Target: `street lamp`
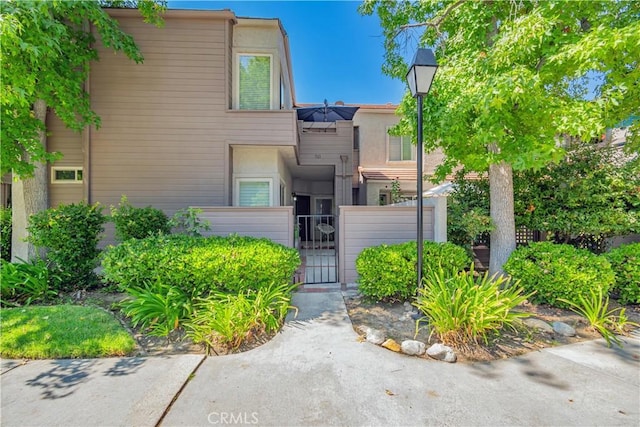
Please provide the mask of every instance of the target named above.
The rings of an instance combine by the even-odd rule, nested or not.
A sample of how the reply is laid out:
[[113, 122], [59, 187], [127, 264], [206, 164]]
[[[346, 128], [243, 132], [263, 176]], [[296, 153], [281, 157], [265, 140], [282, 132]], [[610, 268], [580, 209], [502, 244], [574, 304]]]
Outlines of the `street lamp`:
[[423, 48], [419, 48], [417, 51], [406, 77], [412, 96], [417, 97], [417, 204], [417, 286], [421, 287], [422, 277], [423, 255], [423, 96], [428, 94], [438, 67], [435, 57], [431, 49]]

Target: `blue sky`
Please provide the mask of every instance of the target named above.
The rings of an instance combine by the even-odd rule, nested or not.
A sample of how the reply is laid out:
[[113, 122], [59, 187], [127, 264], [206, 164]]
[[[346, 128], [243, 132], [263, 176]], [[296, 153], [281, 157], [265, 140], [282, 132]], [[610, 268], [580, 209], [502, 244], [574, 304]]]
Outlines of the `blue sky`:
[[297, 103], [322, 103], [326, 98], [330, 104], [340, 99], [346, 103], [373, 104], [399, 103], [406, 88], [406, 83], [383, 75], [381, 69], [384, 53], [382, 32], [377, 16], [362, 16], [356, 11], [360, 2], [349, 1], [193, 1], [173, 0], [168, 3], [170, 8], [193, 9], [230, 9], [239, 17], [280, 18], [289, 38]]

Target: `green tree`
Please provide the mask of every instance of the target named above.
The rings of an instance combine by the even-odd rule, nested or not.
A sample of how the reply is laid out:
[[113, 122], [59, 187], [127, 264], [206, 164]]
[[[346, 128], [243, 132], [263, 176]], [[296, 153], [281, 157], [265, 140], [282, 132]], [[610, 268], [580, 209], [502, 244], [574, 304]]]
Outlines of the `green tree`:
[[525, 226], [531, 229], [547, 231], [553, 233], [557, 243], [569, 243], [579, 247], [586, 247], [589, 242], [598, 241], [617, 235], [640, 232], [640, 158], [636, 156], [625, 156], [620, 149], [612, 147], [601, 147], [590, 144], [583, 144], [569, 150], [563, 160], [544, 169], [522, 171], [514, 174], [516, 224]]
[[[363, 14], [377, 13], [384, 31], [386, 54], [383, 72], [403, 80], [407, 70], [407, 43], [414, 35], [418, 45], [434, 47], [440, 67], [430, 93], [425, 99], [424, 113], [425, 148], [430, 149], [441, 146], [447, 158], [438, 171], [440, 177], [460, 164], [479, 172], [488, 171], [490, 184], [490, 210], [494, 228], [491, 233], [491, 272], [501, 272], [504, 263], [515, 248], [515, 230], [513, 188], [513, 170], [538, 169], [563, 157], [560, 135], [569, 135], [587, 141], [602, 134], [604, 130], [637, 113], [640, 96], [640, 68], [637, 63], [640, 56], [640, 3], [632, 1], [483, 1], [451, 0], [423, 2], [368, 0], [359, 8]], [[402, 133], [410, 133], [416, 125], [416, 102], [407, 93], [400, 107]], [[630, 147], [637, 147], [638, 119], [630, 126], [636, 138], [628, 143]], [[589, 85], [595, 79], [599, 84], [591, 94]]]
[[51, 110], [71, 129], [79, 131], [90, 125], [100, 126], [100, 119], [91, 108], [85, 85], [92, 61], [99, 60], [95, 44], [97, 35], [103, 45], [123, 52], [135, 62], [142, 62], [143, 58], [132, 37], [121, 30], [117, 21], [111, 18], [102, 7], [138, 7], [146, 22], [162, 24], [161, 15], [165, 8], [165, 2], [149, 0], [129, 1], [124, 0], [106, 1], [47, 1], [8, 0], [0, 2], [1, 69], [2, 75], [0, 99], [2, 174], [11, 171], [15, 181], [12, 187], [13, 215], [13, 254], [26, 259], [35, 255], [35, 250], [24, 242], [28, 218], [35, 213], [45, 210], [48, 204], [46, 162], [59, 158], [58, 154], [47, 152], [46, 120], [47, 110]]

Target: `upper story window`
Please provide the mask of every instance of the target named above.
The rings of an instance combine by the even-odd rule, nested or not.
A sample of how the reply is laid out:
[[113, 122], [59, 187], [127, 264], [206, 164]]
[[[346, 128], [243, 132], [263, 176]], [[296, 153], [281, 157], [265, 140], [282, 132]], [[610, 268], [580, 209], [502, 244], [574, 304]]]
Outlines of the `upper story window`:
[[388, 140], [388, 161], [415, 161], [416, 157], [416, 146], [411, 143], [411, 136], [394, 136], [387, 134]]
[[271, 102], [272, 90], [271, 86], [272, 76], [272, 55], [264, 54], [238, 54], [238, 79], [239, 83], [238, 92], [238, 105], [240, 110], [267, 110], [271, 108]]

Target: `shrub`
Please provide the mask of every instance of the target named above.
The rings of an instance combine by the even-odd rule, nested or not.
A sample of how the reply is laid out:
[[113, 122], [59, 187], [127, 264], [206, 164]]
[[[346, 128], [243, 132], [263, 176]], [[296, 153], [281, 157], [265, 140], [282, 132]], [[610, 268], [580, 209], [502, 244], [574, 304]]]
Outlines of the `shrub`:
[[595, 255], [584, 249], [577, 249], [572, 246], [564, 244], [555, 244], [548, 242], [538, 242], [520, 248], [513, 252], [508, 261], [504, 266], [504, 270], [515, 279], [520, 281], [521, 285], [527, 293], [535, 292], [530, 299], [535, 303], [544, 303], [563, 308], [570, 308], [570, 303], [579, 303], [581, 297], [588, 298], [591, 289], [600, 288], [603, 294], [607, 293], [614, 280], [614, 274], [608, 261], [602, 257]]
[[118, 207], [111, 206], [111, 218], [115, 225], [116, 237], [119, 241], [125, 241], [133, 238], [140, 239], [156, 234], [170, 234], [170, 226], [168, 217], [164, 212], [156, 208], [150, 206], [143, 208], [138, 208], [131, 205], [128, 201], [126, 196], [122, 196], [121, 200]]
[[204, 343], [209, 350], [219, 344], [234, 349], [253, 336], [260, 334], [264, 332], [269, 333], [275, 332], [281, 325], [289, 309], [293, 308], [290, 304], [292, 292], [296, 285], [284, 284], [277, 285], [273, 284], [254, 291], [250, 290], [239, 293], [235, 295], [220, 293], [214, 293], [209, 296], [198, 301], [195, 305], [195, 313], [192, 320], [187, 323], [187, 334], [197, 343]]
[[275, 283], [284, 283], [289, 282], [300, 263], [299, 253], [294, 249], [285, 247], [269, 240], [238, 236], [197, 238], [183, 235], [153, 236], [140, 240], [130, 240], [108, 250], [103, 257], [104, 279], [125, 288], [134, 287], [142, 288], [145, 284], [160, 281], [164, 284], [177, 287], [187, 292], [202, 295], [214, 290], [238, 292], [248, 289], [257, 289]]
[[0, 207], [0, 258], [7, 261], [11, 261], [11, 250], [12, 228], [12, 213], [11, 208]]
[[640, 304], [640, 243], [634, 243], [621, 246], [608, 252], [604, 255], [611, 264], [615, 275], [615, 284], [611, 290], [617, 293], [620, 304], [634, 303], [635, 304]]
[[[415, 242], [407, 242], [399, 244], [374, 246], [364, 249], [358, 256], [356, 260], [356, 269], [359, 275], [358, 283], [360, 292], [367, 298], [377, 300], [405, 300], [416, 294], [417, 284], [416, 266], [417, 262], [417, 248]], [[450, 243], [438, 243], [425, 241], [423, 252], [423, 272], [441, 266], [447, 270], [458, 271], [464, 269], [471, 260], [463, 248]]]
[[158, 281], [140, 288], [127, 288], [129, 297], [121, 303], [122, 309], [126, 316], [130, 317], [134, 327], [149, 328], [149, 335], [162, 336], [167, 336], [187, 319], [191, 313], [191, 300], [185, 292], [176, 286], [167, 285]]
[[48, 258], [53, 264], [54, 272], [59, 275], [66, 290], [91, 285], [95, 282], [96, 277], [93, 271], [97, 267], [99, 250], [97, 246], [100, 235], [104, 230], [103, 226], [107, 219], [102, 213], [102, 207], [98, 204], [90, 205], [83, 202], [77, 204], [63, 205], [37, 213], [30, 218], [28, 230], [30, 235], [28, 239], [36, 246], [48, 249]]
[[178, 210], [169, 221], [170, 227], [175, 228], [175, 232], [197, 237], [201, 237], [203, 231], [210, 231], [211, 227], [210, 222], [207, 220], [202, 221], [198, 215], [202, 213], [202, 209], [189, 207], [184, 209]]
[[[428, 317], [432, 335], [435, 332], [443, 343], [451, 345], [459, 345], [471, 342], [477, 343], [479, 337], [486, 339], [486, 334], [491, 331], [498, 331], [505, 326], [513, 326], [517, 319], [529, 316], [525, 313], [511, 311], [512, 309], [526, 300], [529, 296], [523, 295], [522, 289], [516, 286], [507, 287], [507, 279], [500, 277], [490, 277], [486, 271], [482, 276], [474, 278], [473, 262], [469, 271], [447, 271], [441, 267], [430, 270], [425, 277], [424, 286], [420, 288], [414, 305]], [[418, 329], [420, 320], [415, 324]]]
[[11, 263], [5, 260], [0, 260], [0, 287], [1, 301], [2, 305], [12, 304], [23, 305], [28, 305], [34, 302], [43, 302], [55, 297], [58, 293], [55, 291], [56, 285], [56, 277], [50, 274], [49, 270], [46, 264], [43, 260], [35, 260], [29, 263]]

